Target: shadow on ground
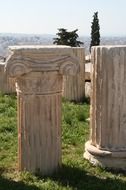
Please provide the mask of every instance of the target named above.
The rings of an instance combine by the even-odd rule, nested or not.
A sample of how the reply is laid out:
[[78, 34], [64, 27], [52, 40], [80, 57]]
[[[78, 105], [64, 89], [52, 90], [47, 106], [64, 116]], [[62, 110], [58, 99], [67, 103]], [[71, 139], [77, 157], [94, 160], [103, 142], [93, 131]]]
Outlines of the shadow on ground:
[[[74, 167], [70, 167], [66, 165], [63, 165], [59, 172], [51, 177], [45, 177], [44, 179], [48, 181], [48, 179], [52, 180], [54, 182], [59, 182], [57, 183], [61, 185], [60, 186], [59, 190], [60, 190], [62, 185], [65, 190], [68, 186], [72, 188], [70, 189], [77, 190], [126, 190], [126, 181], [123, 181], [113, 177], [114, 178], [106, 178], [101, 175], [98, 177], [95, 176], [95, 172], [94, 175], [91, 175], [84, 170], [82, 170], [79, 168]], [[0, 190], [44, 190], [46, 189], [39, 188], [34, 185], [29, 185], [22, 182], [16, 182], [10, 179], [7, 179], [2, 176], [2, 171], [0, 174]], [[40, 180], [44, 178], [39, 175], [38, 178], [38, 183], [39, 181]], [[122, 174], [122, 175], [126, 176], [126, 175]]]
[[3, 171], [4, 172], [4, 168], [2, 169], [1, 167], [0, 170], [0, 190], [39, 190], [36, 186], [30, 185], [28, 185], [22, 182], [18, 182], [11, 180], [13, 179], [8, 179], [2, 176]]
[[77, 190], [126, 190], [126, 182], [123, 181], [115, 178], [106, 178], [102, 176], [96, 177], [95, 174], [91, 176], [92, 175], [88, 174], [85, 170], [82, 170], [73, 166], [74, 167], [70, 167], [66, 165], [63, 165], [62, 169], [56, 174], [54, 174], [56, 175], [50, 178], [55, 181], [56, 181], [66, 187], [69, 185], [72, 189]]

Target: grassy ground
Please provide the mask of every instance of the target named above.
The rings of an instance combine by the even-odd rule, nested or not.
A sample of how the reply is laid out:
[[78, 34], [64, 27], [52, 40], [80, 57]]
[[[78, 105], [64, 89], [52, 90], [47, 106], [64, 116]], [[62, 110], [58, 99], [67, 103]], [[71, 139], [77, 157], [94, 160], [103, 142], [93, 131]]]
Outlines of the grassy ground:
[[125, 174], [121, 173], [116, 174], [105, 170], [98, 167], [94, 167], [87, 161], [83, 157], [84, 147], [84, 143], [88, 137], [89, 129], [88, 122], [86, 122], [86, 118], [88, 118], [89, 114], [89, 104], [76, 104], [63, 101], [62, 111], [63, 115], [62, 120], [62, 150], [63, 154], [62, 159], [62, 167], [57, 174], [55, 174], [51, 177], [46, 177], [36, 176], [27, 172], [18, 173], [17, 168], [17, 138], [16, 115], [16, 96], [4, 96], [0, 95], [0, 190], [126, 190], [126, 178]]

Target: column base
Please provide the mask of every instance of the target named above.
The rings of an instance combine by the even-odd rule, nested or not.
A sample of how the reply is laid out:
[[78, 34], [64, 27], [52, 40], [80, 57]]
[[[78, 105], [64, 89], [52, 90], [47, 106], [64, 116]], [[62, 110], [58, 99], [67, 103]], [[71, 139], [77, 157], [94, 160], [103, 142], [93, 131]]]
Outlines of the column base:
[[116, 151], [110, 151], [102, 150], [92, 145], [91, 144], [89, 140], [87, 143], [86, 141], [85, 147], [85, 151], [84, 155], [83, 155], [85, 159], [89, 160], [92, 164], [96, 166], [100, 166], [106, 168], [108, 168], [116, 170], [126, 170], [126, 150]]

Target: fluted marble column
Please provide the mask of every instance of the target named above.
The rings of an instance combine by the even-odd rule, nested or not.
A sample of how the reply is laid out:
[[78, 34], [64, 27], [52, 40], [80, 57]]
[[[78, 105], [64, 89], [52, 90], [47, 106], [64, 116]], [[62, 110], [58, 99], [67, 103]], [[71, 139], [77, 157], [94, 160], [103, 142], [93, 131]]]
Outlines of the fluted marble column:
[[64, 76], [63, 91], [63, 95], [67, 100], [79, 102], [84, 100], [85, 94], [85, 53], [84, 48], [80, 47], [73, 47], [72, 50], [75, 55], [76, 56], [77, 56], [79, 60], [80, 72], [78, 75], [72, 76]]
[[6, 69], [7, 74], [12, 78], [15, 78], [16, 83], [16, 87], [18, 99], [18, 140], [19, 170], [26, 170], [32, 172], [40, 172], [44, 175], [48, 175], [51, 174], [58, 169], [61, 164], [61, 104], [62, 86], [62, 82], [63, 74], [69, 75], [73, 75], [79, 72], [78, 61], [73, 52], [71, 47], [63, 46], [20, 46], [10, 47], [11, 53], [12, 54], [9, 58], [7, 62]]
[[91, 117], [90, 130], [91, 128], [90, 135], [90, 140], [86, 143], [84, 157], [94, 164], [116, 169], [116, 168], [121, 169], [126, 169], [126, 46], [103, 46], [99, 47], [94, 47], [92, 50], [92, 57], [93, 67], [92, 84], [91, 107]]

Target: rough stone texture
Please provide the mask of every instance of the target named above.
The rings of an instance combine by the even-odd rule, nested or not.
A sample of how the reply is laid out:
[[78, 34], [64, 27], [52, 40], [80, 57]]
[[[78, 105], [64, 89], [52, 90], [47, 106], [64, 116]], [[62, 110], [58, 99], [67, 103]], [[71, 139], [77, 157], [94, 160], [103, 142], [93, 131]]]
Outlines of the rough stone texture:
[[85, 57], [84, 48], [77, 47], [73, 47], [75, 48], [72, 48], [73, 52], [75, 55], [76, 56], [77, 56], [79, 60], [79, 64], [81, 69], [80, 68], [80, 73], [78, 75], [74, 76], [64, 76], [63, 94], [63, 95], [67, 100], [74, 101], [78, 102], [83, 101], [85, 94]]
[[90, 114], [91, 112], [90, 131], [90, 140], [86, 143], [84, 157], [92, 162], [93, 164], [116, 169], [122, 169], [126, 170], [126, 46], [103, 46], [99, 47], [94, 47], [92, 50], [92, 59], [93, 65], [92, 82], [91, 103], [91, 107]]
[[89, 81], [87, 82], [91, 81], [91, 77], [92, 67], [92, 63], [90, 62], [88, 63], [86, 63], [85, 66], [85, 81]]
[[16, 92], [15, 88], [15, 84], [13, 80], [8, 78], [7, 74], [4, 72], [5, 62], [0, 62], [0, 92], [3, 93], [8, 94]]
[[11, 55], [8, 59], [6, 67], [6, 72], [10, 77], [15, 78], [16, 83], [16, 87], [18, 99], [18, 140], [19, 170], [26, 170], [32, 172], [40, 172], [44, 175], [49, 175], [58, 169], [61, 164], [61, 106], [62, 86], [62, 82], [63, 74], [69, 75], [73, 75], [79, 72], [79, 60], [75, 56], [71, 47], [65, 46], [18, 46], [16, 47], [10, 47]]
[[85, 56], [85, 63], [87, 63], [91, 62], [91, 54], [89, 54]]
[[91, 94], [91, 82], [85, 82], [85, 97], [90, 98]]

